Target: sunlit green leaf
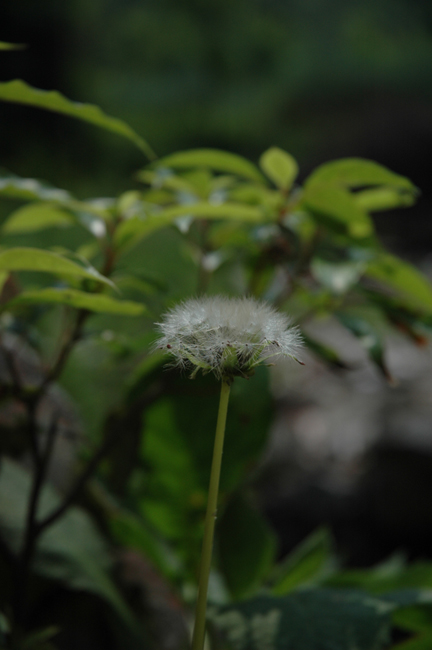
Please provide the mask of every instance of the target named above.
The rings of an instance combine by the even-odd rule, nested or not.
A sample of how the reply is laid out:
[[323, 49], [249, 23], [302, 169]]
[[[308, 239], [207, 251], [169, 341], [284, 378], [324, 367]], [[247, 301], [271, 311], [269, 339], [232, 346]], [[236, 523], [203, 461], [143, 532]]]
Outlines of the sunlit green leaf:
[[266, 522], [256, 509], [252, 507], [246, 498], [238, 494], [231, 498], [218, 524], [218, 542], [220, 567], [227, 583], [229, 589], [234, 598], [241, 598], [251, 593], [259, 586], [270, 570], [274, 558], [276, 547], [275, 535]]
[[432, 313], [432, 287], [429, 281], [415, 267], [395, 256], [388, 253], [383, 253], [369, 263], [366, 270], [366, 275], [381, 282], [388, 287], [398, 295], [403, 298], [404, 302], [414, 308], [428, 313]]
[[298, 165], [294, 158], [288, 153], [277, 147], [272, 147], [263, 153], [260, 159], [260, 165], [265, 173], [279, 189], [286, 191], [290, 189], [298, 173]]
[[61, 276], [68, 275], [92, 279], [112, 286], [112, 282], [110, 280], [99, 273], [94, 268], [89, 266], [85, 268], [58, 254], [43, 250], [32, 248], [21, 247], [8, 249], [0, 253], [0, 271], [4, 270], [11, 271], [29, 271], [46, 272]]
[[94, 105], [70, 101], [60, 93], [56, 91], [47, 91], [34, 88], [21, 80], [14, 80], [0, 83], [0, 100], [24, 104], [43, 109], [52, 111], [88, 122], [124, 137], [131, 141], [144, 152], [149, 159], [155, 159], [155, 154], [145, 140], [123, 121], [104, 114], [100, 108]]
[[326, 163], [315, 169], [305, 182], [305, 188], [310, 188], [317, 185], [326, 185], [328, 184], [351, 188], [384, 185], [416, 192], [416, 188], [410, 180], [389, 170], [385, 167], [373, 161], [359, 158], [347, 158]]
[[215, 171], [230, 173], [259, 182], [266, 182], [258, 169], [248, 160], [236, 154], [216, 149], [194, 149], [169, 155], [157, 161], [156, 165], [159, 167], [166, 167], [176, 169], [180, 169], [202, 167], [207, 167]]
[[369, 212], [389, 210], [401, 207], [408, 207], [412, 205], [416, 202], [416, 197], [413, 192], [396, 189], [389, 187], [381, 187], [379, 188], [369, 189], [357, 192], [353, 196], [355, 203], [361, 208]]
[[368, 214], [356, 204], [351, 194], [343, 189], [329, 185], [312, 184], [305, 191], [302, 200], [302, 206], [311, 211], [317, 221], [337, 231], [346, 233], [355, 238], [364, 238], [372, 235], [374, 230], [373, 223]]
[[66, 227], [72, 225], [74, 221], [73, 217], [68, 213], [49, 203], [44, 203], [31, 204], [20, 208], [11, 214], [2, 226], [3, 233], [7, 234], [14, 233], [33, 232], [52, 227]]
[[46, 289], [25, 291], [6, 305], [8, 309], [12, 308], [16, 305], [25, 304], [54, 303], [58, 303], [68, 305], [80, 309], [86, 309], [90, 311], [96, 312], [118, 314], [134, 316], [144, 313], [145, 307], [140, 303], [129, 301], [121, 301], [102, 294], [94, 293], [88, 293], [73, 289], [44, 288]]

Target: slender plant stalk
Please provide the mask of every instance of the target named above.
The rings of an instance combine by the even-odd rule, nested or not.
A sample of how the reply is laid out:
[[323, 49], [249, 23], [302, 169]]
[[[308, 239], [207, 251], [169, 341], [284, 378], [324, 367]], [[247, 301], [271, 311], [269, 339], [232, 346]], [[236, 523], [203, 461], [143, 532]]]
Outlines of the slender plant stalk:
[[196, 607], [195, 624], [192, 643], [192, 650], [203, 650], [204, 645], [208, 584], [211, 565], [215, 523], [217, 516], [217, 506], [221, 465], [227, 412], [230, 390], [230, 385], [223, 381], [221, 388], [218, 416], [215, 438], [211, 471], [208, 498], [201, 558], [198, 594]]

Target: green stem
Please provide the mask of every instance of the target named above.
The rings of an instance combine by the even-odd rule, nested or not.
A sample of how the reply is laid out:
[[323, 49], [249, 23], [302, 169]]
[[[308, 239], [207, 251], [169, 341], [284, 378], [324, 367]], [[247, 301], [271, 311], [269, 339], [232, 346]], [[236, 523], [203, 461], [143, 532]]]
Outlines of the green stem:
[[214, 446], [205, 523], [201, 560], [197, 602], [196, 607], [195, 624], [192, 643], [192, 650], [203, 650], [204, 645], [208, 584], [211, 564], [215, 522], [217, 517], [217, 506], [221, 465], [226, 421], [230, 389], [230, 385], [223, 381], [221, 388], [220, 400]]

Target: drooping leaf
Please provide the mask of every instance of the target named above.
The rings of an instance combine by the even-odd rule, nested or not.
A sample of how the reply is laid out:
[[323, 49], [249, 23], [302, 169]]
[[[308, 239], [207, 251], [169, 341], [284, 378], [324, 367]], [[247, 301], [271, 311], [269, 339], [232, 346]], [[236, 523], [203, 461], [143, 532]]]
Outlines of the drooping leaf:
[[240, 598], [252, 593], [262, 582], [267, 575], [273, 563], [276, 547], [276, 541], [274, 533], [260, 514], [248, 501], [244, 496], [238, 494], [231, 498], [218, 524], [218, 531], [220, 567], [233, 597]]
[[43, 203], [42, 202], [28, 205], [20, 208], [11, 214], [3, 224], [2, 229], [3, 233], [8, 234], [14, 234], [28, 232], [34, 232], [52, 227], [66, 227], [72, 225], [74, 221], [73, 217], [68, 213], [49, 203]]
[[329, 575], [334, 569], [334, 563], [332, 555], [332, 541], [329, 532], [325, 529], [319, 529], [313, 533], [301, 544], [295, 549], [289, 555], [280, 565], [276, 567], [274, 574], [272, 592], [277, 596], [283, 595], [299, 587], [318, 582]]
[[331, 184], [329, 185], [352, 188], [383, 185], [413, 192], [417, 192], [416, 188], [410, 180], [402, 176], [391, 171], [385, 167], [373, 161], [359, 158], [347, 158], [326, 163], [315, 169], [305, 182], [305, 188], [309, 189], [314, 186]]
[[56, 91], [47, 91], [34, 88], [20, 79], [0, 83], [0, 100], [28, 105], [39, 108], [52, 111], [88, 122], [128, 139], [144, 152], [149, 159], [154, 159], [155, 155], [148, 143], [122, 120], [108, 116], [98, 107], [94, 105], [70, 101], [60, 93]]
[[335, 316], [344, 326], [354, 334], [371, 359], [389, 382], [393, 383], [393, 378], [387, 367], [383, 340], [374, 323], [368, 317], [366, 313], [353, 310], [335, 311]]
[[343, 361], [337, 352], [328, 346], [324, 344], [313, 339], [309, 336], [303, 331], [302, 336], [304, 342], [308, 348], [327, 363], [336, 368], [346, 369], [348, 368], [347, 364]]
[[[65, 515], [42, 533], [36, 551], [33, 566], [36, 573], [65, 583], [69, 588], [89, 591], [106, 600], [129, 626], [135, 627], [132, 616], [126, 604], [114, 584], [109, 574], [112, 563], [105, 542], [86, 513], [81, 508], [71, 507]], [[0, 534], [3, 541], [15, 555], [20, 551], [23, 541], [23, 534], [31, 486], [31, 479], [27, 471], [10, 459], [3, 458], [0, 476]], [[38, 513], [38, 519], [48, 515], [59, 505], [59, 498], [52, 488], [46, 485], [42, 491]]]
[[395, 256], [384, 252], [367, 264], [366, 275], [381, 282], [395, 292], [409, 306], [415, 309], [431, 314], [432, 312], [432, 287], [429, 281], [415, 267]]
[[156, 165], [159, 167], [164, 167], [176, 169], [183, 169], [201, 167], [206, 167], [215, 171], [230, 173], [259, 182], [266, 182], [258, 169], [248, 160], [236, 154], [216, 149], [194, 149], [169, 155], [157, 161]]
[[54, 303], [64, 304], [79, 309], [84, 309], [95, 312], [134, 316], [143, 314], [146, 308], [140, 303], [129, 301], [121, 301], [102, 294], [94, 293], [89, 293], [73, 289], [44, 288], [46, 289], [25, 291], [8, 303], [6, 304], [8, 309], [12, 308], [16, 305], [25, 304]]
[[272, 147], [263, 153], [260, 159], [260, 166], [266, 174], [280, 190], [286, 191], [290, 189], [298, 173], [298, 165], [294, 158], [288, 153], [277, 147]]
[[312, 184], [306, 188], [301, 201], [302, 206], [311, 211], [316, 220], [337, 231], [346, 233], [352, 237], [361, 239], [372, 235], [374, 231], [373, 223], [367, 213], [356, 204], [352, 195], [347, 191], [341, 188], [334, 186], [322, 184]]
[[156, 214], [151, 214], [142, 218], [135, 217], [124, 222], [117, 228], [115, 236], [115, 242], [118, 247], [134, 245], [141, 239], [155, 230], [165, 227], [173, 223], [177, 219], [181, 217], [190, 216], [200, 219], [231, 219], [248, 222], [260, 222], [264, 220], [264, 216], [263, 211], [256, 207], [229, 202], [218, 205], [202, 202], [189, 205], [182, 205], [170, 207], [163, 210]]
[[74, 262], [56, 253], [34, 248], [18, 247], [0, 252], [0, 271], [4, 270], [11, 271], [29, 271], [46, 272], [61, 276], [67, 275], [91, 279], [113, 286], [110, 280], [99, 273], [93, 267], [89, 266], [85, 268]]

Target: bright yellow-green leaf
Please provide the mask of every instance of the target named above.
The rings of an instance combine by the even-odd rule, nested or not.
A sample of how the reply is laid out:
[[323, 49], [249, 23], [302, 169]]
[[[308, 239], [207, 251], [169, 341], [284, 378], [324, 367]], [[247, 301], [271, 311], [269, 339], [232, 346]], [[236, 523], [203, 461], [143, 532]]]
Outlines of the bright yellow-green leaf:
[[230, 173], [259, 182], [266, 182], [258, 169], [249, 161], [241, 156], [217, 149], [194, 149], [173, 154], [158, 160], [156, 164], [159, 167], [166, 167], [176, 169], [181, 169], [201, 167], [206, 167], [215, 171]]
[[102, 294], [93, 293], [89, 293], [73, 289], [66, 289], [46, 288], [46, 289], [27, 291], [23, 292], [19, 296], [8, 303], [7, 307], [9, 308], [17, 304], [58, 303], [68, 305], [80, 309], [86, 309], [90, 311], [134, 316], [144, 313], [145, 309], [144, 305], [136, 302], [128, 301], [121, 301]]
[[52, 204], [42, 202], [27, 205], [13, 212], [5, 222], [2, 227], [3, 233], [10, 233], [33, 232], [52, 227], [63, 227], [72, 225], [75, 221], [71, 215]]
[[373, 224], [368, 214], [356, 204], [351, 194], [341, 188], [329, 185], [314, 185], [308, 187], [305, 191], [302, 200], [302, 205], [307, 209], [312, 212], [317, 220], [334, 229], [345, 232], [355, 238], [363, 238], [373, 234], [374, 229]]
[[277, 147], [272, 147], [263, 153], [260, 159], [260, 165], [265, 173], [280, 190], [289, 190], [298, 173], [298, 165], [295, 159], [288, 153]]
[[369, 212], [389, 210], [400, 207], [408, 207], [414, 204], [416, 200], [414, 193], [396, 189], [389, 187], [381, 187], [379, 188], [369, 189], [358, 192], [353, 195], [355, 203], [361, 208]]
[[347, 158], [326, 163], [318, 167], [308, 178], [305, 183], [305, 187], [310, 187], [323, 184], [329, 184], [352, 188], [366, 186], [384, 185], [409, 190], [413, 192], [417, 191], [412, 182], [408, 179], [387, 169], [387, 168], [373, 161], [359, 158]]
[[74, 262], [56, 253], [48, 251], [32, 248], [19, 247], [8, 249], [0, 253], [0, 271], [27, 271], [48, 272], [59, 276], [68, 275], [92, 279], [112, 286], [114, 284], [110, 280], [99, 273], [93, 267], [89, 266], [85, 268]]
[[0, 100], [28, 105], [56, 112], [88, 122], [124, 137], [131, 141], [144, 152], [149, 159], [154, 159], [155, 155], [148, 143], [124, 122], [119, 119], [107, 116], [98, 106], [71, 101], [56, 91], [47, 91], [34, 88], [21, 80], [14, 80], [0, 83]]
[[387, 285], [403, 298], [404, 302], [413, 308], [428, 313], [432, 313], [432, 286], [425, 276], [414, 267], [408, 263], [388, 253], [382, 253], [379, 257], [369, 263], [366, 272], [367, 275]]

